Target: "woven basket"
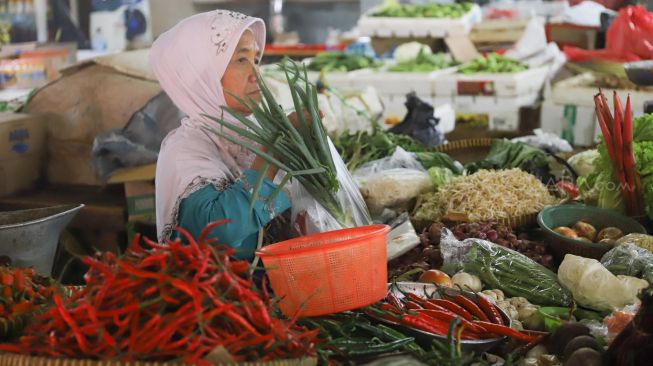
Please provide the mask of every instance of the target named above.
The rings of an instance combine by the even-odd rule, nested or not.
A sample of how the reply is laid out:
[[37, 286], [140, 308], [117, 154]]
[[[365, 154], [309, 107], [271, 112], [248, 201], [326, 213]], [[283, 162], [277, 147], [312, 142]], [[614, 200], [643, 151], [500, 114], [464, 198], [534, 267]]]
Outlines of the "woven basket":
[[449, 155], [454, 159], [464, 164], [475, 162], [482, 160], [486, 157], [490, 150], [494, 139], [492, 138], [475, 138], [473, 139], [469, 139], [450, 141], [449, 143], [437, 146], [436, 149], [439, 152], [445, 153]]
[[[13, 354], [0, 354], [0, 366], [183, 366], [187, 366], [187, 364], [175, 363], [145, 362], [131, 362], [92, 360], [73, 359], [37, 357]], [[298, 360], [281, 360], [266, 362], [225, 363], [216, 363], [215, 366], [313, 366], [317, 365], [317, 359], [313, 358], [306, 358]]]

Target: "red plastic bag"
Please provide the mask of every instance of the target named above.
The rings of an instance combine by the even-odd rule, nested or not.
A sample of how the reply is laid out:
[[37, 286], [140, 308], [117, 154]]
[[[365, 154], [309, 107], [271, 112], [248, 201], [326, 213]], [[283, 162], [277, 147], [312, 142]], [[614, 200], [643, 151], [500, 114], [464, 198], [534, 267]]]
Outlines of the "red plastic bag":
[[618, 15], [613, 22], [608, 30], [606, 37], [606, 48], [601, 50], [585, 50], [573, 47], [564, 47], [564, 51], [569, 61], [574, 62], [580, 62], [595, 59], [599, 59], [624, 62], [636, 61], [644, 59], [653, 59], [653, 13], [647, 11], [646, 8], [641, 6], [629, 6], [620, 10]]

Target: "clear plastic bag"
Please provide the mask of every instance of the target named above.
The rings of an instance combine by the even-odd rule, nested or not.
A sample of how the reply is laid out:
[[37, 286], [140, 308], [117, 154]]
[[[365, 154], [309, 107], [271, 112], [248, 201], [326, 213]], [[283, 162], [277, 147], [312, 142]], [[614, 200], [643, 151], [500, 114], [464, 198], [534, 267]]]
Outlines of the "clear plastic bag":
[[634, 304], [628, 305], [620, 309], [615, 310], [611, 314], [604, 318], [601, 329], [597, 327], [596, 332], [602, 332], [605, 336], [606, 342], [611, 343], [617, 335], [623, 331], [626, 326], [630, 323], [638, 311], [642, 303], [638, 301]]
[[513, 142], [523, 142], [533, 147], [549, 151], [553, 153], [566, 152], [571, 152], [573, 149], [569, 142], [563, 139], [556, 134], [545, 132], [540, 129], [535, 129], [533, 135], [515, 138], [512, 139]]
[[617, 246], [605, 254], [601, 260], [601, 264], [605, 267], [612, 273], [616, 275], [623, 275], [637, 277], [644, 279], [653, 284], [653, 253], [632, 243], [626, 243]]
[[[297, 235], [308, 235], [316, 233], [343, 229], [342, 225], [317, 201], [309, 193], [298, 181], [293, 180], [289, 187], [289, 193], [292, 206], [291, 212], [292, 220]], [[330, 139], [329, 146], [337, 171], [337, 179], [340, 184], [340, 188], [337, 194], [338, 200], [348, 219], [348, 227], [370, 225], [372, 221], [365, 202], [354, 180]]]
[[410, 203], [419, 195], [433, 190], [433, 184], [429, 175], [424, 169], [414, 154], [405, 151], [402, 147], [398, 147], [392, 156], [370, 162], [364, 165], [355, 172], [354, 177], [359, 186], [363, 197], [373, 217], [379, 217], [386, 208], [398, 211], [410, 210]]
[[524, 297], [534, 305], [569, 306], [572, 301], [571, 294], [558, 281], [554, 273], [522, 254], [512, 250], [484, 240], [470, 238], [460, 242], [449, 229], [443, 229], [441, 238], [440, 248], [444, 263], [444, 267], [447, 272], [454, 272], [461, 269], [468, 273], [478, 276], [488, 288], [499, 289], [510, 297]]

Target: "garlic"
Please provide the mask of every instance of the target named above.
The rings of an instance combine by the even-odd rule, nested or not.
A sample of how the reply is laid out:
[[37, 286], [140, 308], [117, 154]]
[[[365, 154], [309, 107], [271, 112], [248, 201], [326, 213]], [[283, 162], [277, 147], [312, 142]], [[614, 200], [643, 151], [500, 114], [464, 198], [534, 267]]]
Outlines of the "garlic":
[[475, 293], [479, 292], [482, 288], [482, 284], [480, 278], [474, 275], [469, 274], [464, 272], [459, 272], [452, 277], [453, 284], [459, 287], [464, 290], [471, 291]]

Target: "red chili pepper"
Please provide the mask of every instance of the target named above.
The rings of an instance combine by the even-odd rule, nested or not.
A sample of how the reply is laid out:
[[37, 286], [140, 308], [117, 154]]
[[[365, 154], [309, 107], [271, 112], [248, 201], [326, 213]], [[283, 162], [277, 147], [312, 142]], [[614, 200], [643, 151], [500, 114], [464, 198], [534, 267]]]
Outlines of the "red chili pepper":
[[395, 307], [397, 311], [403, 311], [403, 307], [404, 307], [402, 303], [393, 292], [389, 292], [386, 297], [386, 301], [391, 305]]
[[478, 305], [471, 300], [466, 297], [462, 295], [457, 295], [449, 297], [459, 305], [464, 308], [470, 313], [477, 318], [482, 321], [488, 322], [489, 320], [485, 313], [480, 309]]
[[417, 303], [412, 301], [407, 301], [406, 304], [406, 308], [409, 310], [414, 310], [425, 309]]
[[400, 319], [401, 323], [410, 327], [435, 334], [444, 335], [448, 334], [448, 325], [444, 323], [438, 323], [431, 321], [425, 319], [421, 317], [409, 314], [405, 314]]
[[504, 320], [500, 313], [494, 304], [491, 303], [488, 299], [481, 295], [479, 295], [476, 298], [479, 306], [482, 310], [488, 317], [489, 321], [501, 325], [505, 325]]
[[473, 320], [472, 314], [464, 308], [457, 304], [452, 301], [444, 299], [432, 299], [428, 301], [429, 303], [438, 306], [440, 306], [469, 321]]
[[[425, 309], [416, 311], [420, 314], [424, 314], [438, 320], [444, 321], [450, 324], [454, 319], [460, 317], [449, 312], [440, 311], [436, 310], [429, 310]], [[460, 318], [461, 323], [459, 323], [472, 332], [477, 333], [483, 332], [485, 330], [478, 326], [467, 320]]]
[[568, 181], [561, 180], [556, 183], [557, 187], [563, 190], [568, 194], [570, 198], [574, 199], [578, 197], [579, 193], [578, 187], [573, 183]]
[[530, 342], [539, 336], [531, 336], [520, 332], [512, 328], [506, 326], [483, 321], [474, 321], [474, 325], [475, 324], [481, 327], [487, 331], [487, 332], [505, 336], [521, 341]]

